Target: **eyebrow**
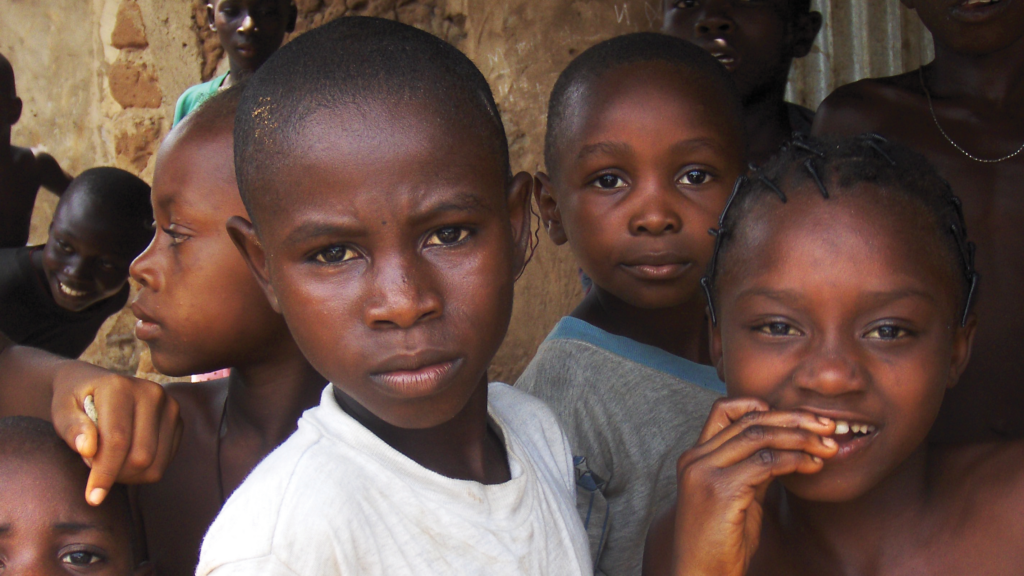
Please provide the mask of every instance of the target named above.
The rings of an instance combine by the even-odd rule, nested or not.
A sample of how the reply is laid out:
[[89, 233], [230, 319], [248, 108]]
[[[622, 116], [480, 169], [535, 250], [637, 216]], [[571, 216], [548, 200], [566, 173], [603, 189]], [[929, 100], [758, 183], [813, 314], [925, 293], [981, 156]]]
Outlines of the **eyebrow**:
[[75, 533], [87, 531], [97, 531], [109, 533], [111, 531], [108, 527], [98, 524], [75, 522], [59, 522], [53, 525], [54, 531], [64, 533]]
[[[360, 237], [366, 236], [367, 232], [360, 219], [346, 217], [337, 222], [307, 222], [299, 225], [286, 236], [283, 243], [287, 245], [300, 244], [316, 238], [327, 236], [337, 236]], [[436, 204], [412, 208], [409, 218], [410, 224], [417, 224], [430, 220], [447, 213], [466, 213], [476, 211], [486, 206], [476, 194], [468, 193], [462, 193], [451, 199], [447, 198]]]
[[[632, 148], [629, 144], [622, 142], [612, 142], [606, 141], [586, 145], [582, 147], [576, 157], [576, 161], [580, 162], [591, 156], [604, 154], [611, 155], [620, 155], [632, 152]], [[712, 138], [694, 138], [679, 141], [671, 146], [671, 151], [676, 154], [701, 150], [721, 150], [722, 147], [718, 141]]]
[[[869, 292], [865, 299], [870, 301], [875, 306], [910, 298], [922, 298], [933, 302], [936, 300], [934, 296], [926, 291], [910, 288], [888, 291]], [[798, 303], [804, 300], [800, 292], [793, 290], [774, 290], [766, 288], [751, 288], [740, 292], [737, 296], [737, 300], [756, 297], [761, 297], [786, 303]]]

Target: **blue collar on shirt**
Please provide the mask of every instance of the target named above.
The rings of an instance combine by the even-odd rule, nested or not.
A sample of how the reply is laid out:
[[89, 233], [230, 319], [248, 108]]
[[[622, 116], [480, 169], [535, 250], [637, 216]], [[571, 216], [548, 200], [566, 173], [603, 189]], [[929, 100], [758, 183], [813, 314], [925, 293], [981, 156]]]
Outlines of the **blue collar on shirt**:
[[724, 383], [718, 378], [716, 368], [696, 363], [652, 346], [640, 343], [629, 338], [612, 334], [579, 319], [566, 316], [561, 319], [545, 340], [568, 339], [583, 341], [645, 366], [647, 366], [724, 395], [726, 391]]

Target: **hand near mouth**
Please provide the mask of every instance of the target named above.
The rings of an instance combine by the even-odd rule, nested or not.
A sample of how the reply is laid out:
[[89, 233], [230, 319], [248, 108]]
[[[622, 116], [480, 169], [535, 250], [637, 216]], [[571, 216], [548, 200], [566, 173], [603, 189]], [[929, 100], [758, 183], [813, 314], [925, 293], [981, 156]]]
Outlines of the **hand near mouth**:
[[829, 436], [835, 431], [835, 423], [830, 419], [799, 411], [773, 411], [765, 402], [756, 399], [741, 398], [720, 400], [714, 406], [695, 447], [683, 454], [677, 464], [678, 499], [675, 511], [671, 575], [712, 574], [724, 576], [744, 576], [759, 544], [764, 500], [768, 487], [775, 478], [793, 473], [812, 474], [822, 470], [824, 460], [837, 454], [838, 444]]

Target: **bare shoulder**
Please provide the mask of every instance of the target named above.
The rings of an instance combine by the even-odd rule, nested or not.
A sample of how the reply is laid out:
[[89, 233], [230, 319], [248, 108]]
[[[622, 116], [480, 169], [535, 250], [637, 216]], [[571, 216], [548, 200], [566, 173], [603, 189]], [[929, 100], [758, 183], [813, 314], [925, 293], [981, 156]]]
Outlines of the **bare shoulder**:
[[678, 503], [674, 503], [670, 507], [657, 516], [648, 531], [643, 558], [643, 576], [658, 576], [671, 574], [676, 510]]
[[918, 105], [921, 100], [921, 94], [915, 83], [916, 71], [897, 76], [862, 80], [838, 88], [827, 97], [818, 108], [812, 130], [813, 135], [839, 134], [846, 135], [854, 135], [869, 131], [878, 131], [900, 115], [905, 107]]
[[963, 445], [939, 449], [935, 462], [937, 477], [945, 479], [939, 489], [969, 506], [977, 513], [987, 517], [991, 522], [996, 516], [1007, 520], [1006, 528], [1016, 527], [1018, 532], [1024, 534], [1024, 440], [993, 443]]

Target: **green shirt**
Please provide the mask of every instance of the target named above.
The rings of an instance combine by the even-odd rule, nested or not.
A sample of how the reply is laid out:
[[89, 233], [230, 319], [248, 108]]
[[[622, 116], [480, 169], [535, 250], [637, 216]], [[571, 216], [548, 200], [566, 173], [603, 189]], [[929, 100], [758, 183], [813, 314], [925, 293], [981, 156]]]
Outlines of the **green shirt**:
[[176, 104], [173, 125], [175, 126], [186, 116], [219, 90], [227, 76], [228, 72], [218, 76], [207, 82], [192, 86], [185, 91], [179, 98]]

